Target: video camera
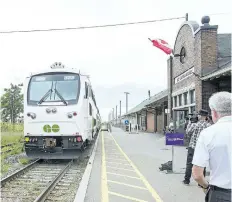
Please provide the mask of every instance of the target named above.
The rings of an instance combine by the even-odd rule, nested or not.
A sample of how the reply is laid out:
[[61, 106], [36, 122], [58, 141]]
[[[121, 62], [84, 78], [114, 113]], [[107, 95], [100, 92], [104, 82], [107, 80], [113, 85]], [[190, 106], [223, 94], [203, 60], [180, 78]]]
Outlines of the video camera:
[[195, 116], [192, 116], [190, 119], [191, 123], [197, 123], [198, 122], [198, 118], [195, 114]]

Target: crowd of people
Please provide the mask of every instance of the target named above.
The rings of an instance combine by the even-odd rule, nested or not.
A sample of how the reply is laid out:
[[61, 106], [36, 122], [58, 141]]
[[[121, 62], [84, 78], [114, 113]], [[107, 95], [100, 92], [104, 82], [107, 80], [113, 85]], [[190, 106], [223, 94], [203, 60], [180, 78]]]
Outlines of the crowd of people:
[[[205, 201], [208, 202], [227, 202], [231, 201], [231, 179], [232, 165], [231, 160], [232, 124], [232, 118], [231, 114], [232, 100], [231, 93], [227, 92], [220, 92], [211, 96], [209, 100], [209, 106], [211, 110], [211, 113], [203, 109], [199, 111], [196, 115], [190, 114], [188, 118], [185, 126], [187, 138], [188, 140], [186, 169], [183, 183], [187, 186], [190, 182], [191, 175], [206, 194]], [[210, 171], [210, 178], [209, 182], [205, 180], [206, 168], [209, 165]]]

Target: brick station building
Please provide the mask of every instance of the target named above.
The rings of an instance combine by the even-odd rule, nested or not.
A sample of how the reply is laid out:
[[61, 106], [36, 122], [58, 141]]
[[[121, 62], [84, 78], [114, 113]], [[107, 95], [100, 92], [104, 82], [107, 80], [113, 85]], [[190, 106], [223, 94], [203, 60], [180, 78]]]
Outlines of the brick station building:
[[209, 25], [210, 17], [206, 16], [202, 18], [202, 25], [200, 25], [196, 22], [192, 21], [186, 21], [181, 26], [176, 37], [172, 56], [168, 60], [168, 107], [171, 113], [169, 114], [168, 119], [173, 118], [173, 110], [187, 110], [185, 111], [177, 111], [177, 127], [183, 126], [185, 116], [189, 113], [197, 111], [202, 108], [210, 111], [208, 104], [208, 99], [213, 93], [221, 91], [227, 91], [231, 92], [231, 33], [227, 34], [218, 34], [218, 25]]

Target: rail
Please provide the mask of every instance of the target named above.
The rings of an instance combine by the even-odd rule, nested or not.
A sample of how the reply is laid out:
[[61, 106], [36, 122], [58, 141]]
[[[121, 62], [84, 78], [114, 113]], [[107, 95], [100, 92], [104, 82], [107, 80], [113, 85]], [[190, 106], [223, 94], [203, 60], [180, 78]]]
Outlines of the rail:
[[47, 187], [34, 201], [35, 202], [44, 202], [49, 194], [51, 190], [53, 190], [56, 185], [69, 169], [73, 163], [73, 160], [72, 160], [68, 163], [67, 167], [66, 165], [62, 171], [61, 169], [61, 171], [58, 175]]
[[18, 171], [17, 171], [12, 174], [1, 180], [1, 187], [5, 185], [6, 183], [6, 182], [10, 181], [15, 178], [22, 174], [24, 174], [24, 172], [25, 172], [29, 169], [33, 167], [34, 165], [40, 161], [40, 159], [38, 159], [36, 160], [25, 167], [21, 169]]

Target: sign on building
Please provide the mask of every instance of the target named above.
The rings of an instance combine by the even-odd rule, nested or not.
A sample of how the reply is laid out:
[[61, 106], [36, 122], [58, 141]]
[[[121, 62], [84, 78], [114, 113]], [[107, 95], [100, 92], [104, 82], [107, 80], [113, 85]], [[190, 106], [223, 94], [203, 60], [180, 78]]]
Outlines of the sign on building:
[[192, 75], [192, 74], [194, 71], [194, 67], [192, 67], [192, 68], [186, 71], [182, 74], [176, 77], [174, 81], [175, 81], [175, 84], [178, 83], [183, 80], [187, 78]]

